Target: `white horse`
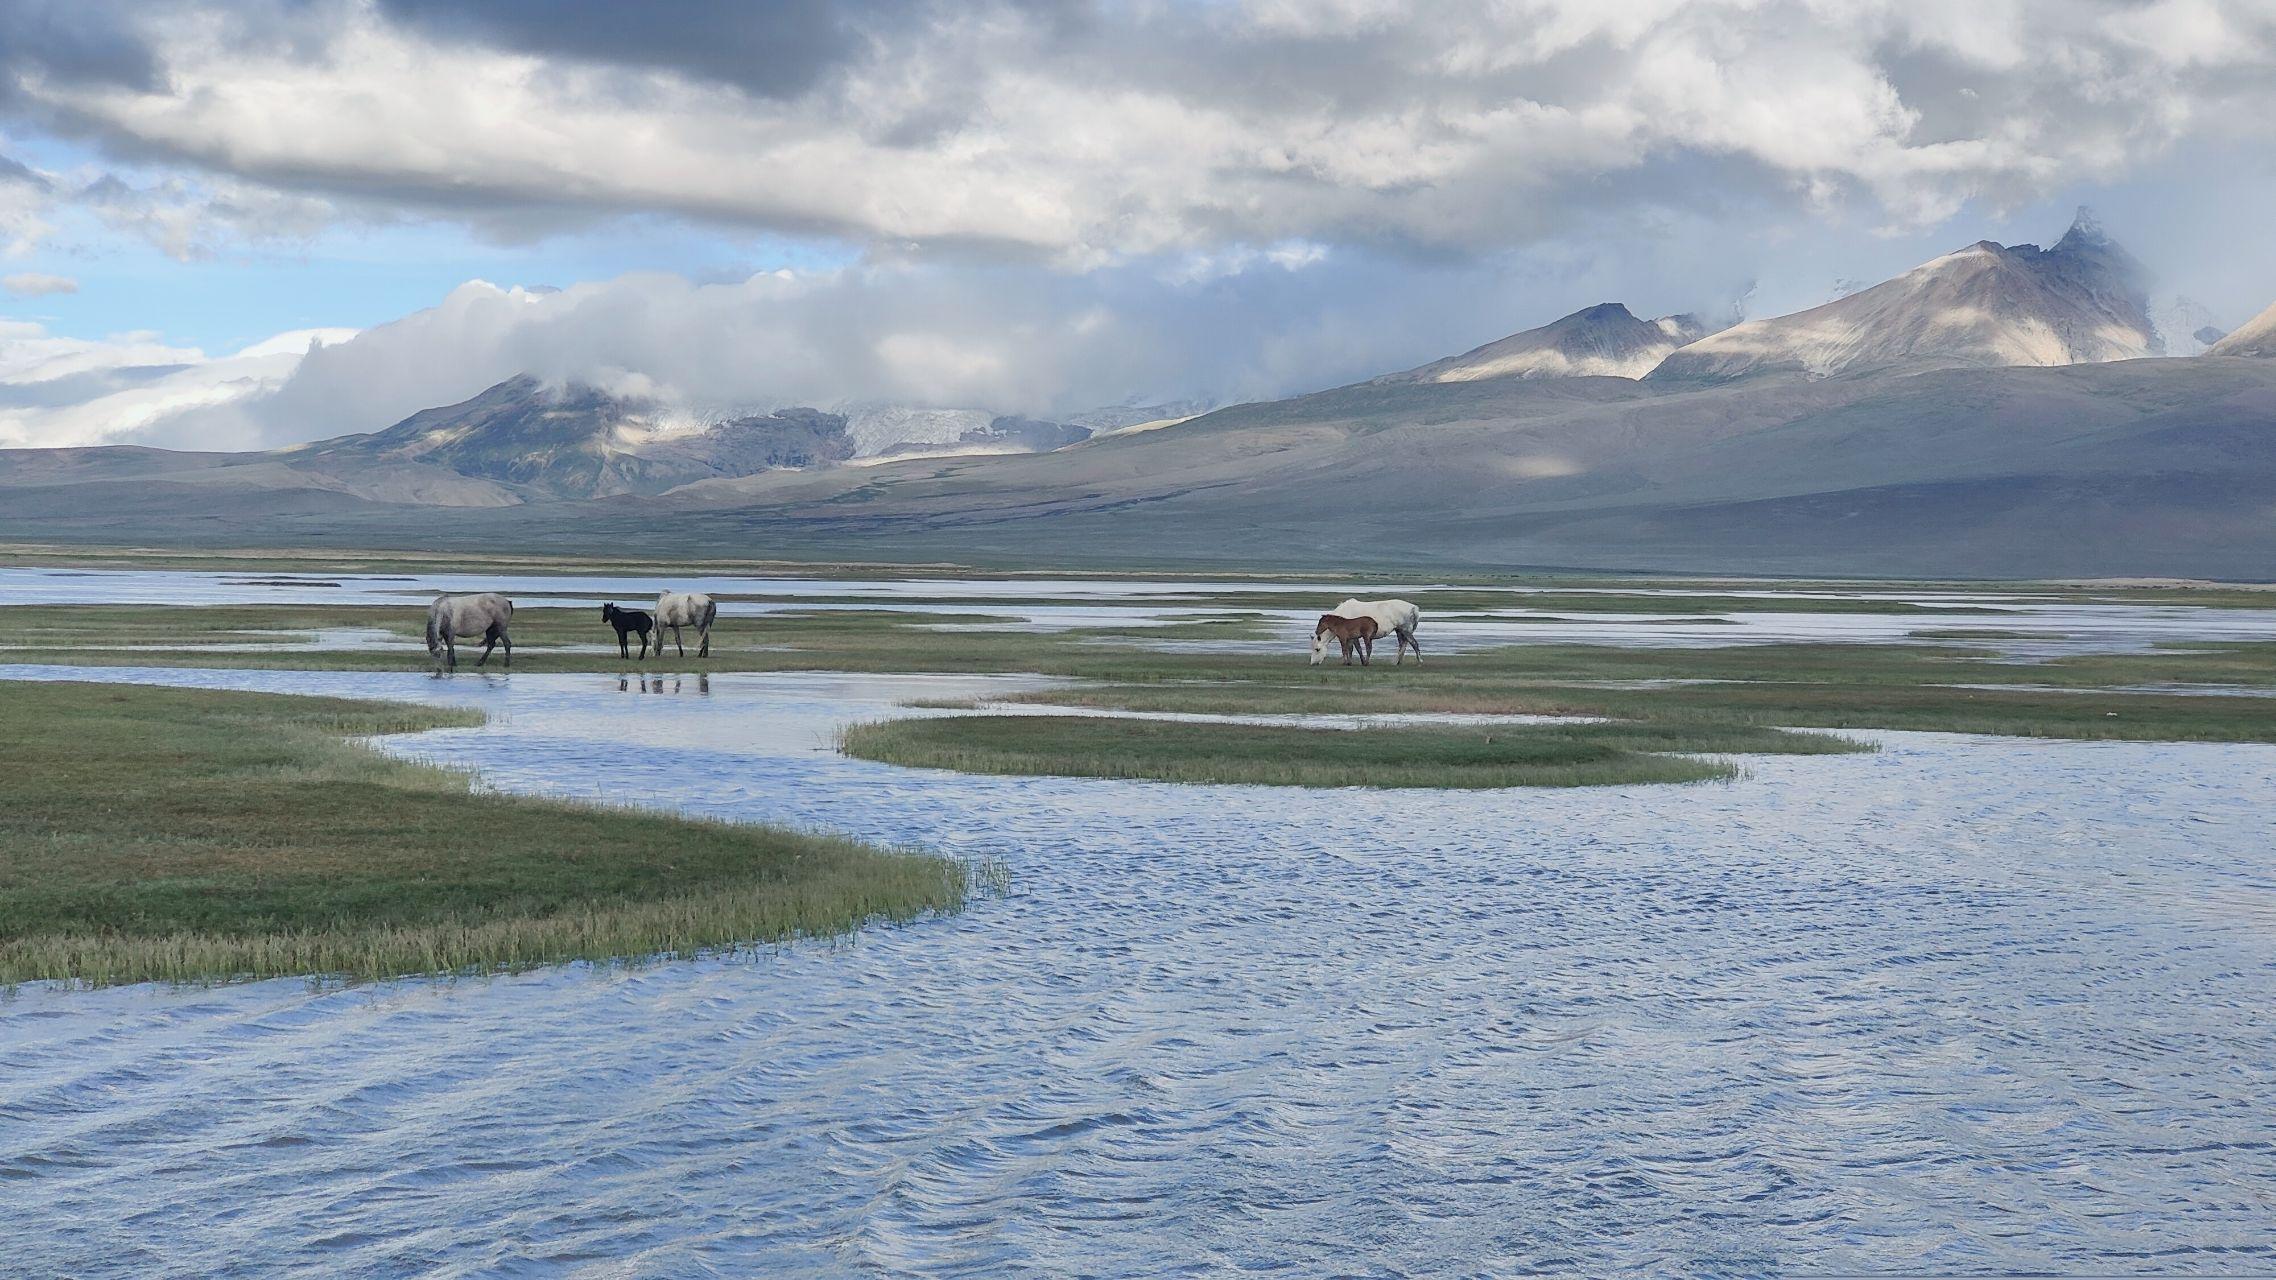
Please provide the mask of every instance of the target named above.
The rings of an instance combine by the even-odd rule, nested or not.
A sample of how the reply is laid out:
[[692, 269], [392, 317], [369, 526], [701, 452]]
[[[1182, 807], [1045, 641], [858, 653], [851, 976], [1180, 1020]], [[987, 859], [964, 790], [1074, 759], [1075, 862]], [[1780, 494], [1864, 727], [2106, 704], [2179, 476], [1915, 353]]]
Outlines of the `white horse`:
[[456, 669], [455, 638], [482, 636], [486, 642], [478, 667], [485, 664], [493, 649], [502, 644], [505, 650], [505, 665], [510, 667], [512, 648], [508, 628], [514, 605], [505, 597], [494, 592], [454, 596], [439, 596], [430, 606], [426, 630], [426, 644], [440, 668]]
[[[1403, 664], [1407, 651], [1411, 649], [1419, 665], [1421, 661], [1421, 649], [1416, 635], [1420, 616], [1417, 606], [1405, 600], [1362, 601], [1351, 597], [1337, 606], [1331, 613], [1344, 618], [1369, 618], [1376, 622], [1381, 632], [1394, 634], [1398, 647], [1395, 665]], [[1315, 665], [1325, 658], [1329, 637], [1324, 632], [1315, 634], [1313, 642], [1313, 661]]]
[[699, 657], [708, 657], [709, 631], [716, 616], [716, 604], [708, 594], [664, 591], [659, 594], [654, 620], [657, 628], [656, 651], [660, 654], [663, 628], [671, 629], [678, 656], [685, 657], [685, 652], [680, 640], [680, 629], [684, 626], [696, 628], [699, 633]]

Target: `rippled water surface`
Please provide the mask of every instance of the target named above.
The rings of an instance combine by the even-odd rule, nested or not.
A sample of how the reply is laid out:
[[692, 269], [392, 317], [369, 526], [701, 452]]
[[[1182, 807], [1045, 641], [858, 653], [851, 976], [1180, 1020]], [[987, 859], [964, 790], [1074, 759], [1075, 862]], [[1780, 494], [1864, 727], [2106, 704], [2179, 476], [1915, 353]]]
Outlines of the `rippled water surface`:
[[490, 724], [388, 741], [389, 749], [479, 769], [494, 785], [828, 828], [1008, 862], [1013, 887], [956, 917], [741, 958], [322, 990], [288, 980], [216, 989], [25, 990], [0, 1003], [0, 1266], [27, 1274], [829, 1275], [1498, 1274], [1522, 1271], [2248, 1273], [2276, 1271], [2276, 747], [2074, 744], [1887, 733], [1876, 756], [1754, 757], [1734, 784], [1510, 792], [1329, 791], [960, 776], [852, 761], [828, 749], [837, 726], [896, 713], [900, 700], [1020, 691], [1041, 680], [787, 674], [652, 678], [14, 668], [3, 673], [373, 696], [479, 705]]

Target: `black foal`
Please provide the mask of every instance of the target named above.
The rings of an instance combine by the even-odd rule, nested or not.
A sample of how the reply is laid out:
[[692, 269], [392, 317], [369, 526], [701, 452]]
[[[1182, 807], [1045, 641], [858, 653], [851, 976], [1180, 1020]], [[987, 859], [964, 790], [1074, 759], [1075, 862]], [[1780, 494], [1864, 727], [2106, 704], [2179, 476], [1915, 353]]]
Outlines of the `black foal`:
[[631, 657], [628, 639], [629, 633], [638, 632], [641, 637], [640, 659], [644, 659], [650, 647], [650, 635], [654, 625], [651, 615], [643, 611], [621, 609], [612, 603], [604, 603], [601, 611], [603, 620], [614, 626], [619, 637], [620, 657]]

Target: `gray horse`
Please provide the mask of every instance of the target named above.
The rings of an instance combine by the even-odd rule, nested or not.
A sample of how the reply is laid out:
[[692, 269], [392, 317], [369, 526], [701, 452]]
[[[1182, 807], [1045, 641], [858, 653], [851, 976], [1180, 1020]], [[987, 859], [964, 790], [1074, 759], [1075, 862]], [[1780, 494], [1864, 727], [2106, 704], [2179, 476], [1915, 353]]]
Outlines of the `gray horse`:
[[667, 591], [659, 593], [654, 619], [656, 627], [655, 650], [660, 656], [664, 629], [670, 628], [679, 657], [686, 656], [680, 640], [680, 630], [683, 626], [697, 628], [699, 635], [699, 658], [708, 657], [710, 630], [716, 617], [716, 604], [708, 594], [694, 592], [682, 593]]
[[457, 596], [439, 596], [430, 606], [426, 631], [426, 641], [430, 654], [435, 656], [439, 669], [456, 670], [455, 638], [482, 636], [486, 642], [478, 667], [485, 664], [493, 649], [502, 644], [505, 651], [504, 664], [510, 668], [512, 649], [508, 628], [514, 605], [506, 597], [492, 592]]

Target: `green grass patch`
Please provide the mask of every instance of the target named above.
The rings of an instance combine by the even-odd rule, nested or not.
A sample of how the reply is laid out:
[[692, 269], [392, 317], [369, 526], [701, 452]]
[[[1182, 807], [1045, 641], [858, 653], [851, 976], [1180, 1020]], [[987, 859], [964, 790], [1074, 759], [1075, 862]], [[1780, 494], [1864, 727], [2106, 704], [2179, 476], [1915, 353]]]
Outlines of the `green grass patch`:
[[[2276, 698], [2088, 688], [1969, 688], [1886, 679], [1720, 679], [1716, 676], [1666, 676], [1667, 683], [1575, 683], [1471, 672], [1446, 673], [1443, 667], [1431, 676], [1353, 682], [1341, 689], [1310, 681], [1222, 681], [1106, 683], [1020, 694], [1020, 701], [1121, 711], [1176, 711], [1214, 715], [1326, 715], [1330, 713], [1469, 713], [1473, 715], [1594, 715], [1697, 724], [1755, 724], [1813, 729], [1908, 729], [1938, 733], [1994, 733], [1998, 736], [2163, 742], [2276, 742]], [[1988, 672], [1977, 667], [1968, 679], [2027, 681], [2040, 667]]]
[[1119, 717], [976, 715], [890, 721], [851, 727], [841, 740], [850, 755], [891, 764], [981, 773], [1295, 786], [1466, 789], [1694, 782], [1735, 777], [1738, 769], [1727, 761], [1675, 753], [1828, 753], [1872, 750], [1866, 744], [1827, 735], [1790, 733], [1758, 727], [1657, 724], [1517, 725], [1487, 729], [1441, 726], [1347, 730], [1164, 721]]
[[1441, 713], [1600, 716], [1678, 723], [1852, 729], [1887, 729], [2088, 740], [2276, 742], [2276, 698], [2094, 691], [1978, 689], [1879, 682], [1719, 682], [1624, 688], [1468, 680], [1344, 689], [1267, 682], [1107, 684], [1021, 694], [1019, 701], [1100, 709], [1217, 714]]
[[78, 606], [0, 605], [0, 645], [31, 650], [8, 655], [18, 661], [53, 661], [82, 647], [264, 643], [274, 645], [304, 643], [319, 629], [382, 629], [423, 645], [424, 610], [354, 606], [261, 605], [217, 606], [84, 605]]
[[357, 979], [689, 953], [849, 931], [873, 919], [905, 920], [963, 905], [970, 871], [957, 861], [777, 828], [696, 820], [470, 791], [468, 775], [381, 756], [349, 738], [478, 723], [474, 713], [322, 698], [88, 684], [0, 683], [0, 705], [21, 729], [9, 770], [0, 775], [0, 984], [48, 978], [81, 983], [227, 980], [312, 973]]

